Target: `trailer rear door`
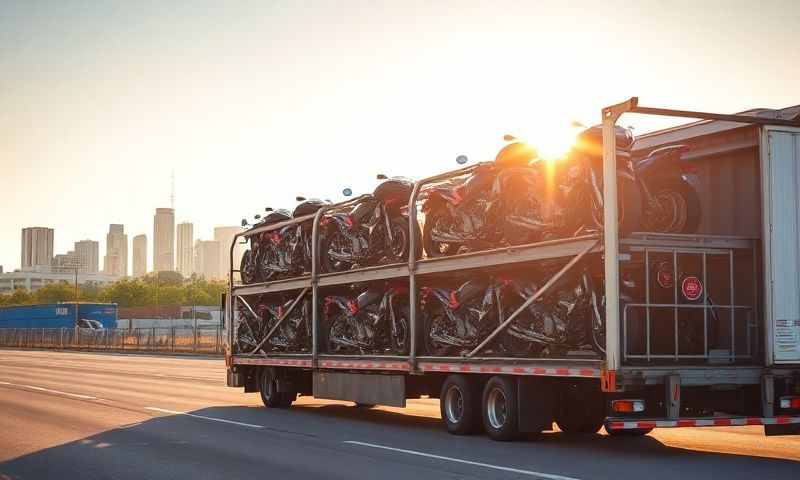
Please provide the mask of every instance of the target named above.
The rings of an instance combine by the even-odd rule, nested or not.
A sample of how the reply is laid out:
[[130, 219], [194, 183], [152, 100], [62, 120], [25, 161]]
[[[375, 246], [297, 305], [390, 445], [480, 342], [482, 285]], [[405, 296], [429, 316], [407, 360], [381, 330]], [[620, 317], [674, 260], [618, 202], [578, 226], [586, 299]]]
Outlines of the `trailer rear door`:
[[777, 364], [800, 363], [800, 129], [781, 127], [764, 127], [761, 152], [764, 217], [765, 307], [767, 332], [767, 363]]

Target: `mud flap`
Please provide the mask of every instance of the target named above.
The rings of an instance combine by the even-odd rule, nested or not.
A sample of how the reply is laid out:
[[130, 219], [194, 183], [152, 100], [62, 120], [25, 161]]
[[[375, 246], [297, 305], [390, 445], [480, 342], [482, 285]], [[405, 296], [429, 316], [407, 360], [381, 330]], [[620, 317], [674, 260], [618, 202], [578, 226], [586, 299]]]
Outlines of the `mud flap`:
[[765, 436], [795, 435], [800, 435], [800, 424], [773, 424], [771, 425], [764, 425], [764, 430]]
[[527, 377], [519, 377], [517, 381], [518, 389], [518, 420], [520, 433], [536, 433], [552, 429], [556, 410], [556, 389], [553, 380], [548, 378]]

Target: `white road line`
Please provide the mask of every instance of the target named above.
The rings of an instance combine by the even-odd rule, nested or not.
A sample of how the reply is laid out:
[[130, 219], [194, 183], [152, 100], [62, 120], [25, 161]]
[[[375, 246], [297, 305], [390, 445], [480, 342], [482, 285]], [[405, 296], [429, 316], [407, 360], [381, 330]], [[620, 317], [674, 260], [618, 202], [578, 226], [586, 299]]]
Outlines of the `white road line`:
[[246, 423], [223, 419], [210, 417], [183, 412], [164, 409], [159, 408], [155, 407], [145, 407], [145, 409], [153, 411], [177, 415], [183, 415], [195, 418], [237, 425], [252, 428], [256, 428], [261, 429], [266, 427], [260, 425], [250, 424]]
[[435, 459], [482, 467], [497, 470], [537, 477], [550, 480], [581, 480], [573, 477], [558, 475], [520, 469], [472, 461], [437, 455], [416, 451], [385, 446], [357, 441], [344, 441], [343, 443], [381, 449], [393, 451]]
[[29, 385], [12, 383], [10, 382], [0, 381], [0, 385], [5, 385], [25, 388], [37, 391], [41, 391], [45, 392], [54, 393], [67, 396], [80, 399], [93, 400], [100, 400], [98, 397], [87, 395], [78, 394], [54, 390], [42, 387]]

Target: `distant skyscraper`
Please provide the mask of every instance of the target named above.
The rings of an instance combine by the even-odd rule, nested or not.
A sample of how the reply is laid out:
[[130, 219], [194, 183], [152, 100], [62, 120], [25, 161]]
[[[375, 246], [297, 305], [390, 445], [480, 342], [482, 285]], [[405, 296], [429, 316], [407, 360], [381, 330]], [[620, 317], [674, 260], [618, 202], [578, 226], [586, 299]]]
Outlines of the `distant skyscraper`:
[[22, 228], [21, 243], [21, 269], [24, 271], [44, 271], [50, 268], [53, 257], [53, 250], [54, 232], [53, 228], [39, 227]]
[[195, 244], [195, 273], [200, 276], [204, 277], [209, 280], [222, 278], [219, 268], [220, 264], [219, 254], [221, 249], [219, 241], [208, 241], [198, 240]]
[[[230, 248], [235, 235], [243, 231], [241, 227], [235, 226], [230, 227], [214, 227], [214, 240], [220, 243], [220, 261], [219, 270], [223, 278], [227, 278], [230, 267]], [[245, 249], [243, 244], [237, 244], [234, 249], [233, 256], [234, 268], [238, 269]]]
[[79, 255], [74, 251], [70, 251], [65, 254], [56, 254], [53, 258], [51, 265], [51, 272], [56, 273], [74, 273], [77, 268], [78, 273], [85, 273], [85, 269], [86, 267]]
[[132, 243], [132, 272], [134, 277], [139, 277], [144, 276], [147, 272], [147, 239], [146, 235], [142, 234], [134, 237]]
[[178, 223], [176, 232], [177, 240], [176, 248], [177, 258], [177, 271], [185, 277], [190, 277], [194, 270], [193, 235], [193, 223]]
[[74, 243], [74, 251], [78, 258], [78, 262], [81, 266], [79, 271], [83, 273], [98, 273], [99, 269], [99, 242], [91, 240], [82, 240]]
[[124, 226], [120, 224], [110, 224], [106, 240], [106, 255], [104, 259], [104, 274], [114, 276], [127, 276], [128, 272], [127, 265], [128, 261], [127, 236], [124, 232]]
[[170, 208], [157, 208], [154, 218], [154, 226], [153, 243], [154, 241], [153, 263], [155, 271], [171, 271], [175, 269], [174, 254], [174, 238], [175, 230], [174, 209]]

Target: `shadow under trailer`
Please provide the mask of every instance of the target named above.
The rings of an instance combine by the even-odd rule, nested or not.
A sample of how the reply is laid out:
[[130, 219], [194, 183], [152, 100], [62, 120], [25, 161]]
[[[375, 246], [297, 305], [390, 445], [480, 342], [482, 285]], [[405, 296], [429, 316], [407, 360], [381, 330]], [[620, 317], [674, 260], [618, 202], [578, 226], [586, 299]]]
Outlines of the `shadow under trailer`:
[[[323, 207], [311, 214], [251, 228], [237, 235], [229, 251], [232, 262], [235, 245], [286, 227], [309, 228], [311, 263], [308, 275], [242, 284], [235, 266], [229, 273], [230, 288], [225, 297], [227, 385], [259, 393], [268, 407], [288, 407], [298, 395], [404, 408], [407, 398], [440, 398], [443, 423], [451, 433], [462, 434], [483, 430], [494, 440], [507, 440], [552, 429], [554, 421], [565, 433], [593, 433], [604, 427], [610, 435], [645, 435], [654, 428], [763, 425], [767, 435], [800, 434], [800, 163], [800, 106], [779, 110], [755, 110], [733, 115], [643, 107], [634, 99], [602, 109], [602, 225], [619, 225], [616, 122], [626, 113], [692, 118], [700, 120], [638, 137], [632, 147], [633, 161], [640, 161], [659, 148], [681, 144], [695, 179], [702, 216], [694, 234], [626, 232], [619, 228], [596, 229], [565, 238], [437, 257], [423, 257], [417, 236], [411, 234], [407, 261], [327, 273], [320, 268], [320, 227], [331, 216], [362, 201], [362, 197]], [[483, 277], [503, 278], [505, 274], [528, 275], [540, 285], [497, 317], [475, 346], [441, 350], [428, 338], [433, 330], [423, 307], [440, 285]], [[334, 331], [328, 312], [351, 285], [386, 284], [394, 285], [381, 305], [408, 319], [408, 328], [397, 348], [378, 351], [331, 348]], [[572, 308], [571, 299], [558, 294], [559, 282], [582, 275], [603, 288], [602, 298], [593, 298], [587, 348], [557, 348], [532, 341], [515, 351], [496, 347], [500, 343], [514, 344], [515, 321], [538, 302], [555, 302], [556, 308]], [[473, 172], [479, 164], [415, 182], [408, 201], [409, 232], [417, 231], [421, 196], [430, 185]], [[260, 298], [281, 298], [272, 323], [258, 326]], [[284, 339], [287, 327], [302, 341], [294, 347]], [[547, 335], [555, 335], [546, 314], [540, 326]], [[342, 304], [354, 312], [361, 306], [353, 302]]]

